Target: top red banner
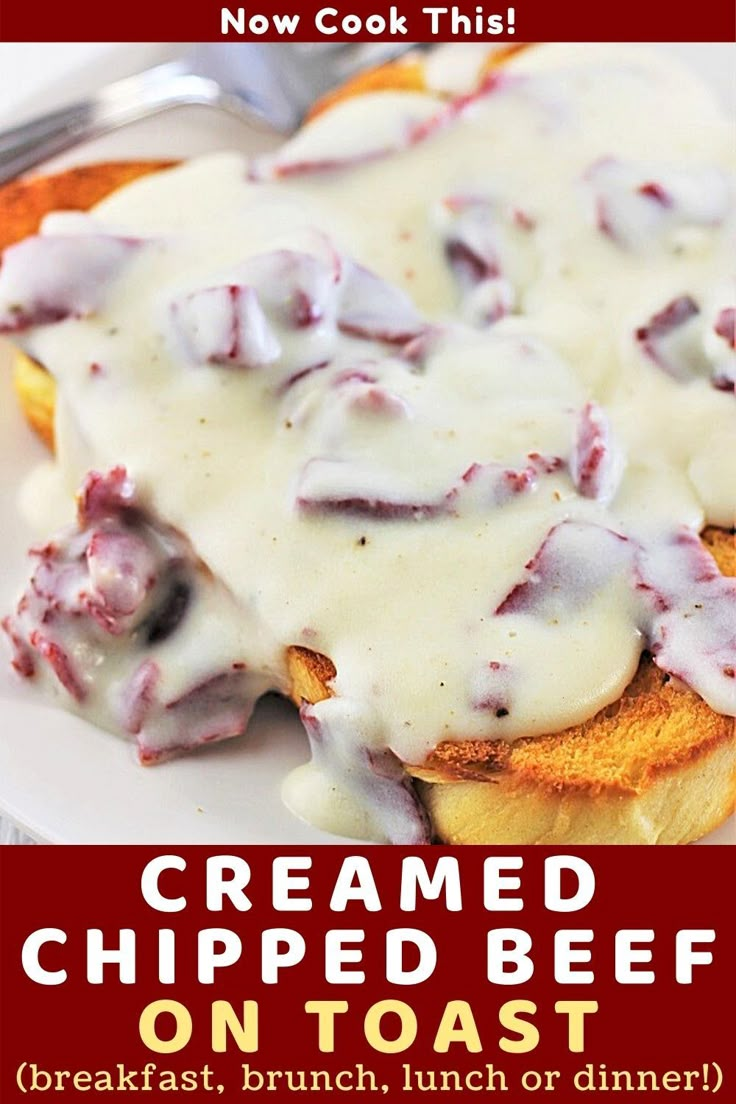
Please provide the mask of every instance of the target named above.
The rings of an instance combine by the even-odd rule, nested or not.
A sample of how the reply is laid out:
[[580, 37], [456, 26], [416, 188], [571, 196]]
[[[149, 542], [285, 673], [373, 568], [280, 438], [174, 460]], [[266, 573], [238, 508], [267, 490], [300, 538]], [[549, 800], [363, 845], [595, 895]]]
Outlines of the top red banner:
[[124, 4], [66, 4], [24, 5], [15, 0], [4, 0], [0, 6], [0, 41], [210, 41], [289, 42], [388, 41], [424, 42], [439, 41], [494, 42], [557, 41], [732, 41], [736, 36], [736, 17], [732, 0], [714, 0], [695, 11], [660, 0], [619, 0], [615, 6], [604, 2], [581, 5], [549, 3], [545, 0], [523, 0], [515, 5], [469, 2], [447, 5], [401, 0], [394, 4], [366, 0], [315, 0], [257, 0], [250, 5], [225, 5], [209, 0], [184, 5], [173, 0], [129, 0]]

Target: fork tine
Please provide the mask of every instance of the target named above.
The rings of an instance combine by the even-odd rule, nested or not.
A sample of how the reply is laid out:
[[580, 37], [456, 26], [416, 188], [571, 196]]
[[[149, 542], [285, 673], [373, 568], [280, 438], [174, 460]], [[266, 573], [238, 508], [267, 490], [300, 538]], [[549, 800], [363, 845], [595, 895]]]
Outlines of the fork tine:
[[[288, 131], [295, 129], [316, 100], [361, 70], [393, 59], [416, 47], [416, 43], [271, 43], [267, 44], [219, 43], [205, 46], [207, 71], [240, 95], [252, 96], [254, 92], [265, 108], [265, 114], [277, 129]], [[203, 66], [202, 47], [195, 63], [195, 69]]]

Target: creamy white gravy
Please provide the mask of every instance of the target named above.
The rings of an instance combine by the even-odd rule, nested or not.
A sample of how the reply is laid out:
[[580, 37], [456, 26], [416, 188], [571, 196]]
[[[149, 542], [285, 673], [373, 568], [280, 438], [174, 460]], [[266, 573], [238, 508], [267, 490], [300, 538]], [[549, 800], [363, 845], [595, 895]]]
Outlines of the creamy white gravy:
[[[442, 739], [505, 739], [554, 732], [590, 717], [625, 689], [647, 644], [630, 559], [609, 553], [608, 529], [647, 549], [668, 548], [682, 527], [732, 526], [736, 507], [736, 409], [733, 392], [713, 386], [714, 375], [734, 372], [729, 339], [712, 338], [713, 320], [733, 302], [734, 135], [705, 90], [677, 65], [625, 47], [537, 47], [510, 60], [497, 87], [405, 149], [407, 133], [437, 115], [437, 102], [419, 94], [377, 93], [344, 103], [306, 128], [273, 159], [250, 169], [239, 154], [212, 155], [138, 181], [111, 196], [93, 211], [94, 224], [115, 235], [144, 239], [88, 316], [33, 328], [26, 344], [58, 379], [58, 468], [70, 494], [89, 470], [124, 465], [151, 510], [187, 535], [197, 553], [230, 593], [245, 662], [285, 690], [284, 646], [298, 643], [331, 657], [337, 670], [333, 699], [313, 711], [335, 747], [287, 785], [288, 803], [314, 822], [364, 836], [403, 838], [390, 816], [380, 816], [360, 780], [355, 748], [389, 748], [404, 762], [419, 764]], [[251, 285], [265, 302], [279, 279], [247, 267], [251, 257], [283, 249], [307, 253], [325, 269], [355, 260], [407, 294], [433, 330], [414, 349], [337, 330], [330, 312], [299, 330], [263, 307], [274, 343], [257, 346], [266, 362], [249, 368], [212, 356], [227, 306], [197, 295], [206, 289]], [[551, 532], [562, 569], [557, 599], [504, 605]], [[602, 469], [587, 480], [575, 455], [587, 403], [606, 446]], [[736, 683], [707, 670], [690, 680], [715, 710], [735, 713]], [[197, 617], [200, 668], [221, 648], [221, 614]], [[688, 297], [697, 310], [677, 328], [661, 323], [662, 311]], [[91, 233], [78, 216], [53, 216], [44, 234]], [[315, 172], [310, 165], [387, 151], [391, 154]], [[684, 649], [710, 646], [708, 624], [692, 628]], [[328, 363], [286, 387], [299, 369]], [[247, 303], [240, 323], [255, 325]], [[174, 639], [166, 661], [176, 670]], [[493, 261], [483, 273], [476, 254]], [[509, 493], [507, 471], [519, 477]]]

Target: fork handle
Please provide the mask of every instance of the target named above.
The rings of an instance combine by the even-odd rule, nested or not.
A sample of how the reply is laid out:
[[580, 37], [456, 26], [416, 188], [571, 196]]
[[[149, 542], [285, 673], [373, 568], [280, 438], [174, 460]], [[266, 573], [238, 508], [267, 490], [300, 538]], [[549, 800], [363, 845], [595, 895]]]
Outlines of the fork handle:
[[47, 159], [81, 142], [176, 105], [199, 104], [224, 108], [251, 122], [264, 123], [257, 104], [246, 104], [242, 99], [225, 93], [216, 81], [186, 71], [181, 62], [176, 61], [157, 66], [108, 85], [91, 97], [9, 129], [0, 132], [0, 183], [7, 182]]

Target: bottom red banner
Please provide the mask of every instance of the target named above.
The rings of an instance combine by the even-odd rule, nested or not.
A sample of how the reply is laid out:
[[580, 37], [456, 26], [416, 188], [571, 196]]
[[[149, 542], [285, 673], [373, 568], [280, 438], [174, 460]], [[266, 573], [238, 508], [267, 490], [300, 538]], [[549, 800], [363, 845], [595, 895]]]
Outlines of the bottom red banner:
[[0, 1100], [10, 1102], [31, 1094], [150, 1093], [161, 1096], [286, 1099], [293, 1092], [377, 1093], [389, 1098], [437, 1092], [497, 1093], [510, 1102], [540, 1094], [566, 1102], [619, 1092], [686, 1094], [688, 1098], [734, 1093], [733, 1010], [727, 1005], [735, 983], [731, 848], [582, 848], [566, 852], [544, 848], [278, 848], [259, 846], [238, 849], [119, 847], [3, 848], [0, 857], [3, 902], [0, 947]]

